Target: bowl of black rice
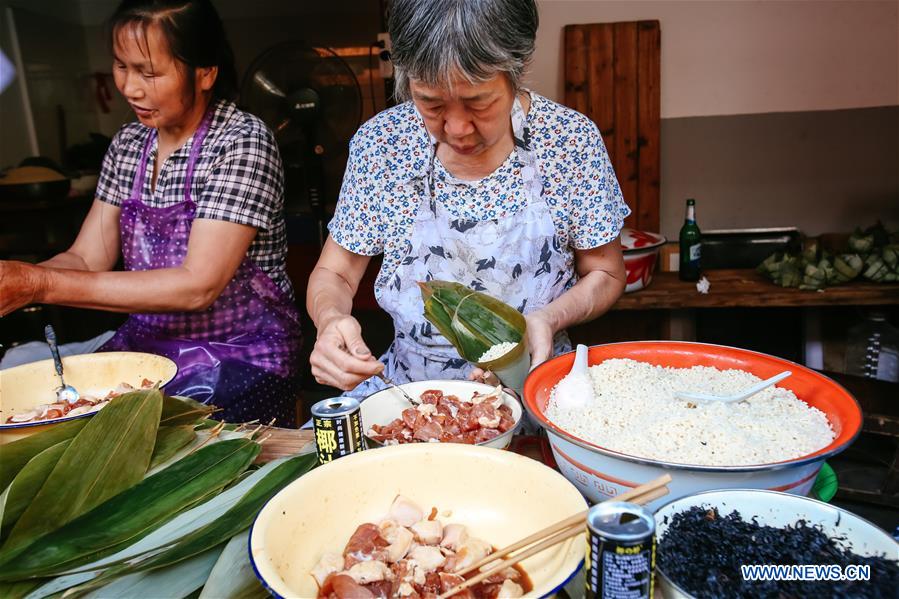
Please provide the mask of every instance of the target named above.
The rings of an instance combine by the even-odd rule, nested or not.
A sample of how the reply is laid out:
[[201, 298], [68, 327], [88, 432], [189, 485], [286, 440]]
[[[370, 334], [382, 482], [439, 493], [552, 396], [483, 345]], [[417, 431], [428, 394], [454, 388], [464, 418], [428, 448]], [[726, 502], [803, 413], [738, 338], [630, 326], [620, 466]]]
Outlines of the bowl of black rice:
[[[731, 489], [699, 493], [672, 501], [656, 511], [657, 541], [656, 577], [663, 598], [827, 597], [895, 598], [899, 584], [899, 544], [882, 529], [844, 509], [805, 497], [772, 491], [745, 489]], [[772, 574], [780, 580], [749, 580], [759, 574]]]

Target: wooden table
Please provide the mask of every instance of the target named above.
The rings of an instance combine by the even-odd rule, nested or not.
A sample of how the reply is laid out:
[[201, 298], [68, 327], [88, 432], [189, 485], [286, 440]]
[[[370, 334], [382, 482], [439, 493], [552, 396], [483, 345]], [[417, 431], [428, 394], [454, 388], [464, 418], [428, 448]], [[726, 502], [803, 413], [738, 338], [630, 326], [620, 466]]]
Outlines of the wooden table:
[[692, 308], [853, 306], [870, 305], [899, 305], [899, 284], [888, 284], [865, 282], [853, 282], [845, 285], [831, 287], [821, 291], [810, 291], [779, 287], [752, 269], [721, 269], [704, 272], [710, 283], [709, 294], [700, 294], [693, 283], [679, 281], [677, 273], [657, 272], [650, 286], [640, 291], [623, 295], [611, 310], [683, 309]]

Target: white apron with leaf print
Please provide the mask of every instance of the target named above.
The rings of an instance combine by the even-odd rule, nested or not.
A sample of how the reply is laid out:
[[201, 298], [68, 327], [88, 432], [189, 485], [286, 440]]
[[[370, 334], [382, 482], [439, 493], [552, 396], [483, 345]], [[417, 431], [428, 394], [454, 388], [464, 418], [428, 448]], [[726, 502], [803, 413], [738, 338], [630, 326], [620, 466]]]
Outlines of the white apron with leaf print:
[[[385, 375], [397, 383], [437, 379], [466, 379], [474, 366], [459, 356], [456, 350], [424, 317], [422, 297], [417, 282], [435, 279], [458, 282], [498, 298], [526, 314], [551, 303], [576, 281], [572, 253], [561, 247], [548, 205], [542, 198], [543, 186], [521, 104], [516, 97], [511, 114], [515, 152], [522, 165], [520, 170], [528, 200], [521, 210], [504, 218], [474, 221], [456, 218], [443, 207], [435, 177], [436, 142], [432, 137], [430, 165], [425, 176], [412, 182], [418, 189], [421, 201], [404, 258], [392, 272], [381, 271], [375, 284], [375, 294], [379, 304], [393, 318], [396, 339], [380, 359], [385, 365]], [[386, 387], [380, 379], [372, 377], [343, 395], [363, 398]], [[567, 336], [563, 331], [554, 338], [554, 354], [572, 349]], [[461, 181], [446, 174], [445, 185], [478, 185], [478, 182]]]

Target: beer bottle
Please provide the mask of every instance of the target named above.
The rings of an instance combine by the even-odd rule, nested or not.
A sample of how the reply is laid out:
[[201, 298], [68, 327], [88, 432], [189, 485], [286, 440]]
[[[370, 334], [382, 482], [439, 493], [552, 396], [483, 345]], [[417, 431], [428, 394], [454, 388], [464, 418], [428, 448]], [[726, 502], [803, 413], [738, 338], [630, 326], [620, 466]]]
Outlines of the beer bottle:
[[695, 199], [686, 199], [686, 212], [685, 221], [680, 231], [679, 238], [679, 278], [684, 281], [698, 281], [700, 277], [701, 231], [696, 223], [695, 212]]

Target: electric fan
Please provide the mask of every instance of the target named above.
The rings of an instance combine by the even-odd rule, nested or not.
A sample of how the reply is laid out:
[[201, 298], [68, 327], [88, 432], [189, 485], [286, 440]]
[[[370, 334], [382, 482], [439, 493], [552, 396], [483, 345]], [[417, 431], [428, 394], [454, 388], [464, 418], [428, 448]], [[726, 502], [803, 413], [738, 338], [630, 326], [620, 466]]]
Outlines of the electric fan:
[[269, 48], [253, 61], [245, 74], [241, 87], [240, 104], [248, 111], [262, 119], [274, 132], [285, 168], [285, 208], [288, 213], [310, 212], [316, 223], [319, 245], [324, 243], [325, 206], [332, 188], [339, 186], [348, 155], [348, 142], [360, 124], [362, 112], [361, 90], [355, 75], [347, 63], [331, 49], [309, 46], [301, 42], [286, 42]]

